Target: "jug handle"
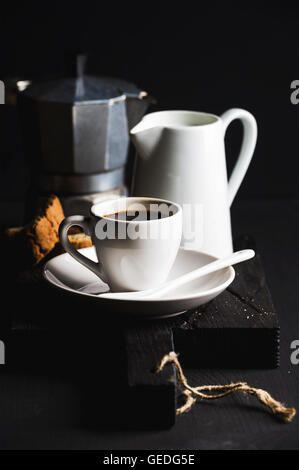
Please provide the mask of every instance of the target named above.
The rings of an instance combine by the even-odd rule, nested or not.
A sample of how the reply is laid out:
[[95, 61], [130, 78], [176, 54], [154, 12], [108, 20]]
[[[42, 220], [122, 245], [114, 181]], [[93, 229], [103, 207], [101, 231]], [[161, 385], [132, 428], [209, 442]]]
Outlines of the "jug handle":
[[244, 109], [234, 108], [227, 111], [220, 116], [223, 124], [224, 137], [229, 124], [236, 119], [240, 119], [243, 125], [244, 132], [242, 144], [239, 156], [235, 165], [228, 183], [228, 197], [229, 207], [233, 201], [245, 175], [253, 155], [255, 149], [257, 137], [257, 124], [253, 115]]

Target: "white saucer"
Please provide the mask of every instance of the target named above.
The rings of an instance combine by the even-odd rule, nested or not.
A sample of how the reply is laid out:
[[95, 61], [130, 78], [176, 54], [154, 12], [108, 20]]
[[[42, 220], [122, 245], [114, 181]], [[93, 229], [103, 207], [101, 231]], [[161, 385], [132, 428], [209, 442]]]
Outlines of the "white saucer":
[[[81, 289], [90, 284], [99, 283], [99, 289], [108, 290], [107, 285], [102, 282], [96, 275], [72, 258], [69, 254], [65, 253], [52, 259], [45, 264], [43, 272], [44, 277], [50, 284], [71, 294], [79, 296], [96, 305], [99, 309], [99, 313], [111, 313], [121, 315], [134, 315], [158, 318], [172, 316], [197, 307], [210, 301], [226, 289], [234, 279], [236, 273], [232, 267], [223, 269], [213, 274], [209, 274], [178, 289], [158, 299], [142, 300], [137, 298], [132, 300], [106, 299], [98, 295], [80, 292]], [[190, 250], [185, 250], [181, 248], [169, 276], [172, 279], [217, 259], [201, 252]], [[96, 262], [95, 249], [92, 247], [79, 250], [83, 254]]]

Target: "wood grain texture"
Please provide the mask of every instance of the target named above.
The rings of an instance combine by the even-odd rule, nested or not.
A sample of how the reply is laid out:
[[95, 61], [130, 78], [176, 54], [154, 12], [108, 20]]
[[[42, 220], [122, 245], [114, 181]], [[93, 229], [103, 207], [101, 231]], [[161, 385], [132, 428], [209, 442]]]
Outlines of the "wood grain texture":
[[[208, 304], [187, 315], [183, 322], [174, 326], [173, 331], [176, 351], [181, 353], [181, 360], [184, 367], [211, 368], [276, 368], [279, 364], [279, 326], [278, 319], [267, 284], [261, 261], [260, 255], [256, 253], [256, 257], [235, 267], [236, 275], [234, 282], [219, 296]], [[235, 243], [235, 249], [254, 248], [255, 242], [249, 236], [242, 236]]]
[[259, 257], [248, 262], [248, 266], [237, 266], [236, 271], [236, 278], [234, 282], [224, 293], [202, 308], [189, 314], [184, 322], [173, 330], [176, 351], [181, 352], [181, 360], [186, 367], [245, 368], [270, 368], [279, 366], [279, 325], [261, 267]]

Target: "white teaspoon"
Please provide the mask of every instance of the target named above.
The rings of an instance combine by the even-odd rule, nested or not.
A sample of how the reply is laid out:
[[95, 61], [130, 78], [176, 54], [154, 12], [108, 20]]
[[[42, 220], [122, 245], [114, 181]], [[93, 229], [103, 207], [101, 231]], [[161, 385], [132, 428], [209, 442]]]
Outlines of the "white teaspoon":
[[255, 254], [254, 250], [250, 249], [238, 251], [230, 255], [221, 259], [216, 260], [201, 267], [180, 276], [175, 279], [169, 281], [160, 286], [142, 291], [105, 293], [99, 295], [103, 298], [126, 300], [144, 299], [145, 300], [159, 298], [166, 293], [172, 290], [182, 286], [203, 276], [213, 273], [217, 271], [247, 260], [253, 258]]

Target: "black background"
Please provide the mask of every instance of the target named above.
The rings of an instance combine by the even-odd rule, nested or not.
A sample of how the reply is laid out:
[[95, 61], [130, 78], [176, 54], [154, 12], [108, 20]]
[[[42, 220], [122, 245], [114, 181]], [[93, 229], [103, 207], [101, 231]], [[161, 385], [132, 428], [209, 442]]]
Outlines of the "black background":
[[[276, 398], [299, 410], [298, 376], [299, 366], [290, 365], [290, 344], [298, 335], [298, 253], [298, 181], [298, 160], [299, 107], [290, 103], [290, 83], [299, 78], [299, 6], [298, 2], [277, 1], [251, 2], [204, 2], [156, 3], [150, 2], [128, 3], [84, 3], [41, 2], [37, 8], [26, 4], [0, 12], [0, 79], [16, 76], [20, 78], [53, 76], [64, 74], [64, 53], [75, 50], [89, 53], [88, 72], [122, 77], [138, 84], [159, 100], [154, 109], [185, 109], [206, 111], [219, 114], [232, 107], [243, 107], [255, 115], [259, 127], [258, 143], [252, 162], [233, 208], [233, 227], [235, 234], [250, 233], [256, 240], [281, 326], [281, 367], [275, 370], [220, 370], [187, 372], [194, 384], [225, 383], [242, 380], [267, 390]], [[74, 426], [72, 404], [77, 398], [65, 377], [54, 379], [45, 367], [44, 375], [30, 373], [31, 362], [27, 372], [5, 372], [1, 376], [1, 410], [0, 447], [6, 449], [97, 449], [101, 448], [210, 449], [298, 449], [298, 416], [290, 425], [283, 425], [239, 397], [216, 404], [196, 407], [180, 419], [174, 428], [161, 432], [93, 430]], [[22, 224], [23, 201], [29, 177], [24, 165], [16, 111], [12, 106], [0, 106], [0, 209], [2, 226]], [[227, 156], [229, 171], [235, 162], [241, 139], [241, 125], [237, 122], [230, 127], [227, 138]], [[15, 315], [13, 300], [24, 302], [20, 293], [2, 282], [4, 313]], [[47, 309], [44, 301], [41, 318]], [[34, 306], [40, 312], [38, 298]], [[33, 352], [39, 362], [39, 353]], [[2, 269], [3, 279], [7, 273]]]
[[[299, 78], [298, 63], [299, 42], [298, 29], [298, 3], [281, 1], [263, 2], [199, 2], [182, 2], [179, 7], [172, 3], [110, 3], [108, 8], [101, 3], [59, 4], [51, 2], [34, 8], [27, 5], [4, 12], [0, 17], [0, 77], [17, 76], [21, 78], [53, 76], [63, 74], [65, 53], [73, 50], [89, 52], [88, 72], [121, 77], [135, 82], [158, 100], [155, 109], [185, 109], [206, 111], [219, 114], [232, 107], [242, 107], [252, 112], [257, 119], [259, 131], [258, 143], [252, 163], [239, 194], [239, 198], [285, 198], [298, 196], [298, 151], [299, 107], [290, 103], [290, 82]], [[0, 199], [21, 199], [28, 182], [22, 159], [22, 147], [16, 132], [17, 120], [13, 109], [2, 105], [0, 136]], [[227, 155], [229, 172], [236, 158], [241, 139], [241, 125], [237, 122], [232, 124], [227, 136]]]

